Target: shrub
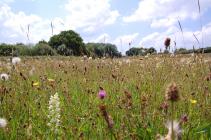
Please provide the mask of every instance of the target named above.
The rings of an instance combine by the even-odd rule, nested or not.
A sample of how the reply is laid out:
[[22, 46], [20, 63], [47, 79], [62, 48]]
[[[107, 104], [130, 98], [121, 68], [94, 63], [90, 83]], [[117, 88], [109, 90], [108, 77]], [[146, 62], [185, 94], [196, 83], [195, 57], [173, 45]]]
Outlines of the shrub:
[[51, 56], [56, 55], [56, 51], [49, 46], [48, 44], [44, 43], [39, 43], [34, 47], [32, 49], [32, 55], [35, 56], [50, 55]]

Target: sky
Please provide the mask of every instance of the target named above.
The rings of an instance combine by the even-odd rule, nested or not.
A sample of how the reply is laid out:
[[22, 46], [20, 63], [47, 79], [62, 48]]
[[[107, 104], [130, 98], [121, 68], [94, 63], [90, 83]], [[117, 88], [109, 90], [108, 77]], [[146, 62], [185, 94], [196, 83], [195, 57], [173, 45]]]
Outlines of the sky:
[[[172, 42], [171, 44], [172, 49], [183, 47], [186, 48], [191, 48], [194, 46], [195, 48], [211, 46], [211, 0], [199, 0], [200, 10], [198, 6], [198, 0], [0, 0], [0, 43], [17, 43], [34, 44], [41, 40], [46, 40], [47, 42], [52, 35], [51, 24], [52, 23], [54, 30], [53, 35], [58, 34], [62, 31], [67, 30], [73, 30], [81, 35], [85, 43], [92, 42], [107, 43], [111, 43], [116, 45], [119, 51], [123, 53], [131, 47], [146, 47], [144, 48], [154, 47], [159, 51], [164, 49], [164, 42], [165, 38], [170, 37]], [[180, 28], [179, 21], [182, 28], [182, 32]], [[172, 43], [176, 41], [176, 47], [174, 43]]]

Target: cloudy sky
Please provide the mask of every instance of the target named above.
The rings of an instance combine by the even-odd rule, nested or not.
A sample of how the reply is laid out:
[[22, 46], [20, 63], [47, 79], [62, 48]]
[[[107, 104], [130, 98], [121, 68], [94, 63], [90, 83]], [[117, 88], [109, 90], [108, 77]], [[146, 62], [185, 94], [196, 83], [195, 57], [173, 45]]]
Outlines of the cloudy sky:
[[[198, 0], [0, 0], [0, 42], [11, 43], [21, 42], [26, 43], [35, 43], [42, 39], [48, 41], [51, 35], [51, 21], [54, 28], [54, 34], [58, 34], [60, 31], [72, 29], [79, 33], [84, 40], [84, 42], [110, 42], [116, 44], [119, 51], [123, 52], [129, 48], [129, 42], [131, 42], [131, 47], [154, 47], [158, 50], [163, 49], [164, 38], [169, 37], [176, 42], [176, 46], [177, 48], [185, 46], [187, 48], [192, 48], [193, 44], [195, 48], [211, 45], [211, 0], [200, 0], [200, 13], [199, 15]], [[183, 34], [180, 30], [178, 19], [180, 22], [183, 30]], [[27, 39], [28, 25], [29, 27], [29, 40]]]

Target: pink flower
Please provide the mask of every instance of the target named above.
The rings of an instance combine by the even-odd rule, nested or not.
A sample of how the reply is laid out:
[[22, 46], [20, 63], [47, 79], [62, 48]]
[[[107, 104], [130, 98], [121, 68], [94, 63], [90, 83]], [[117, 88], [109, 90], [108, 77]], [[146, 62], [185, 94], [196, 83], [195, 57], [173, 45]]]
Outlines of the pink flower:
[[100, 88], [100, 90], [98, 94], [98, 95], [100, 99], [104, 99], [106, 95], [106, 93], [104, 89], [102, 88]]

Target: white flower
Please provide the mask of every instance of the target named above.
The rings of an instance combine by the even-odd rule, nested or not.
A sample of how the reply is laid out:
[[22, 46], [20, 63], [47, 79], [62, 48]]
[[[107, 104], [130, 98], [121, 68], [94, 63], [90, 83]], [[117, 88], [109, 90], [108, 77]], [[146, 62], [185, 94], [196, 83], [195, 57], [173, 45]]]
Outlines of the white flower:
[[164, 137], [159, 134], [158, 134], [156, 139], [159, 140], [172, 140], [172, 134], [174, 133], [174, 140], [181, 140], [182, 132], [182, 130], [179, 123], [177, 121], [173, 121], [173, 133], [172, 132], [172, 122], [170, 121], [168, 121], [166, 125], [166, 126], [168, 129], [168, 134]]
[[31, 70], [29, 71], [29, 75], [32, 76], [33, 75], [35, 71], [35, 67], [33, 66]]
[[191, 53], [191, 57], [194, 57], [196, 55], [193, 53]]
[[146, 53], [148, 54], [144, 56], [146, 57], [144, 58], [148, 58], [150, 55], [150, 53]]
[[83, 58], [84, 61], [88, 59], [87, 55], [84, 55]]
[[50, 127], [51, 131], [52, 131], [56, 134], [60, 133], [59, 132], [60, 124], [60, 100], [57, 92], [56, 94], [51, 96], [49, 101], [49, 105], [48, 110], [49, 108], [49, 112], [48, 116], [49, 120], [48, 126]]
[[21, 62], [21, 59], [18, 57], [13, 57], [12, 60], [12, 64], [15, 65]]
[[9, 75], [5, 73], [2, 73], [0, 76], [1, 80], [7, 81], [9, 79]]
[[89, 60], [92, 60], [92, 57], [89, 57]]
[[6, 127], [7, 123], [7, 120], [3, 118], [0, 118], [0, 128], [2, 128]]
[[170, 57], [174, 57], [175, 55], [173, 52], [170, 56]]
[[[175, 139], [174, 137], [175, 140], [180, 140], [182, 135], [182, 130], [179, 123], [177, 121], [173, 121], [173, 131]], [[164, 138], [167, 140], [171, 140], [172, 134], [172, 124], [169, 120], [166, 125], [166, 126], [168, 129], [168, 133], [166, 137]]]

